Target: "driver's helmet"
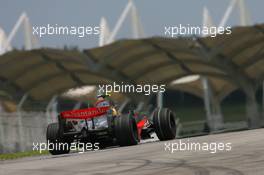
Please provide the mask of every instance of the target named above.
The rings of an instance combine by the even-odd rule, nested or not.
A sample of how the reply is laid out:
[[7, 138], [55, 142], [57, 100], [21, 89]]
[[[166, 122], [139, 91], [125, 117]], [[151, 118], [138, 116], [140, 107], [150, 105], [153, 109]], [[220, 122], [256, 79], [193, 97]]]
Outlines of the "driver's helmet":
[[[95, 104], [96, 107], [101, 107], [110, 106], [110, 104], [108, 100], [105, 100], [105, 98], [110, 96], [110, 94], [108, 94], [104, 91], [100, 90], [98, 90], [97, 94], [97, 98], [98, 100]], [[104, 99], [99, 99], [102, 98]]]
[[[98, 90], [97, 95], [97, 99], [98, 99], [96, 103], [95, 104], [96, 107], [106, 107], [106, 106], [110, 107], [110, 110], [107, 111], [110, 112], [112, 115], [117, 116], [118, 114], [118, 113], [115, 108], [113, 103], [114, 102], [110, 100], [112, 99], [106, 99], [106, 97], [110, 97], [112, 95], [108, 93], [105, 93], [107, 92], [100, 90], [102, 91]], [[101, 97], [102, 99], [99, 98]]]
[[112, 96], [106, 92], [102, 90], [98, 90], [97, 94], [97, 98], [103, 97], [102, 98], [108, 97]]

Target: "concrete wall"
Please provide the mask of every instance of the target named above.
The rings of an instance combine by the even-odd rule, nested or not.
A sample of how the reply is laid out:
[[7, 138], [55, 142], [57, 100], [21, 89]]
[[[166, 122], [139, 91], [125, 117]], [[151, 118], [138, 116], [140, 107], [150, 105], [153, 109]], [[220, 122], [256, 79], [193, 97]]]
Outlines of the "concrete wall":
[[7, 153], [21, 151], [28, 151], [32, 150], [33, 146], [33, 142], [46, 142], [46, 131], [47, 123], [51, 122], [47, 118], [47, 117], [46, 113], [40, 112], [29, 112], [25, 113], [0, 113], [0, 153]]

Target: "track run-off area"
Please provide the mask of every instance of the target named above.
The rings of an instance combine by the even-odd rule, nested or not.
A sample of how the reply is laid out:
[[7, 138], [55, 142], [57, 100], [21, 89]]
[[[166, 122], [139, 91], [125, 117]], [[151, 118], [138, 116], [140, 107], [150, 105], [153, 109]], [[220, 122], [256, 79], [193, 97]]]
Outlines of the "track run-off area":
[[[175, 151], [172, 153], [169, 151], [165, 151], [165, 142], [153, 142], [141, 144], [135, 146], [111, 148], [103, 150], [86, 152], [82, 154], [76, 153], [66, 155], [54, 156], [46, 156], [27, 158], [9, 161], [0, 161], [0, 175], [87, 175], [102, 175], [107, 174], [117, 175], [121, 174], [130, 175], [147, 174], [152, 175], [156, 174], [169, 175], [173, 174], [184, 175], [264, 175], [264, 129], [251, 130], [236, 132], [217, 134], [181, 139], [182, 142], [186, 141], [191, 142], [208, 143], [219, 142], [226, 143], [230, 142], [233, 148], [229, 151], [220, 151], [214, 154], [209, 151]], [[179, 141], [179, 139], [168, 141], [174, 143]]]

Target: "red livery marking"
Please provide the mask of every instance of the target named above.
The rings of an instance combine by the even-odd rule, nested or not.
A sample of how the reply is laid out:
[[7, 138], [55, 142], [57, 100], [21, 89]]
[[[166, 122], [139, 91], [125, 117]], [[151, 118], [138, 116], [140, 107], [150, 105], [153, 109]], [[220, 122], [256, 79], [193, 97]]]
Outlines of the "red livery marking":
[[61, 112], [61, 116], [62, 118], [75, 119], [87, 119], [99, 116], [105, 114], [106, 114], [106, 113], [109, 108], [108, 106], [106, 107], [98, 107], [98, 108], [96, 107], [84, 109], [68, 111]]
[[142, 120], [137, 123], [138, 133], [139, 138], [141, 139], [141, 133], [144, 126], [147, 121], [146, 117], [145, 116]]

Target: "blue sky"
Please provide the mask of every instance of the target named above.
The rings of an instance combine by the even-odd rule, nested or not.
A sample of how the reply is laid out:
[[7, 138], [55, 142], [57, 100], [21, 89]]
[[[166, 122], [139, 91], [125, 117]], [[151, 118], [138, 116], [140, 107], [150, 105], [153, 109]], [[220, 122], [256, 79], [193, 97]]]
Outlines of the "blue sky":
[[[9, 33], [20, 15], [24, 10], [28, 15], [33, 26], [38, 26], [50, 24], [85, 26], [94, 26], [99, 25], [100, 18], [104, 16], [107, 20], [110, 27], [112, 29], [127, 3], [127, 0], [58, 0], [5, 0], [0, 0], [1, 4], [0, 9], [0, 27], [4, 29], [7, 34]], [[164, 26], [182, 24], [188, 24], [198, 26], [202, 24], [202, 11], [205, 5], [209, 10], [215, 23], [218, 24], [224, 13], [230, 1], [228, 0], [143, 0], [135, 0], [135, 5], [136, 5], [147, 37], [148, 36], [155, 36], [162, 35], [164, 31]], [[75, 45], [81, 48], [89, 48], [98, 46], [98, 37], [96, 36], [82, 38], [65, 36], [48, 36], [40, 39], [41, 45], [47, 47], [63, 47], [65, 44], [73, 46]], [[263, 14], [264, 1], [258, 0], [245, 0], [248, 9], [253, 23], [264, 23]], [[127, 38], [131, 37], [131, 30], [129, 21], [126, 21], [121, 31], [118, 35], [118, 38]], [[23, 34], [21, 29], [18, 34], [12, 42], [12, 45], [19, 48], [23, 45]], [[238, 11], [236, 8], [228, 22], [229, 26], [239, 25], [239, 20]]]

